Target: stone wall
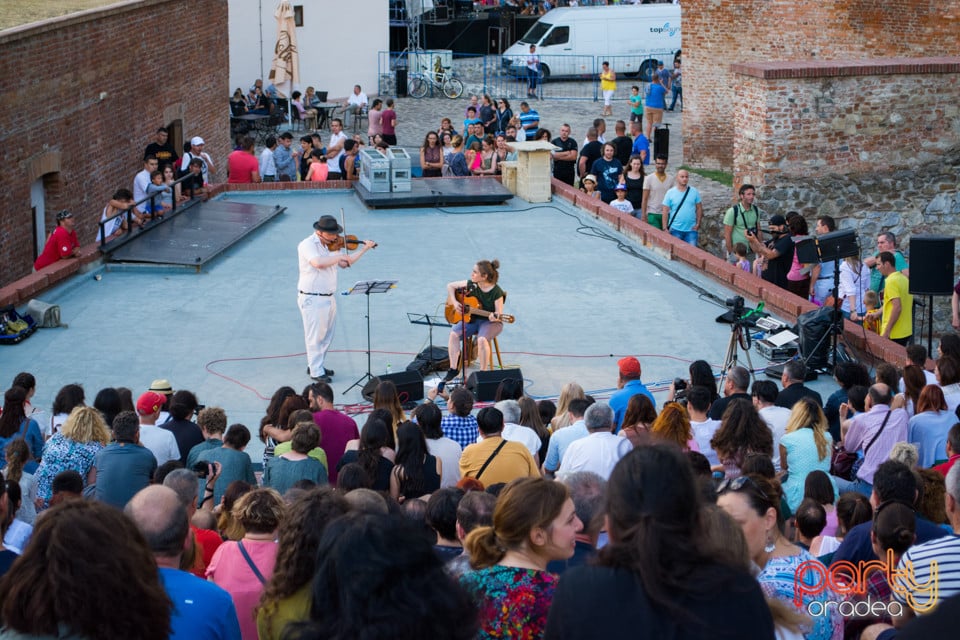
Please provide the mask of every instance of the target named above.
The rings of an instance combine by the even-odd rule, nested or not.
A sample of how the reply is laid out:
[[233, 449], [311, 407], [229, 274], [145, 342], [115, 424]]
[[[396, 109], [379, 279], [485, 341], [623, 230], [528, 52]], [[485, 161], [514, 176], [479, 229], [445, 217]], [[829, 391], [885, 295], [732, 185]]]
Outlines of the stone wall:
[[690, 165], [729, 170], [733, 168], [734, 112], [741, 105], [736, 95], [738, 81], [730, 67], [737, 63], [794, 60], [799, 61], [848, 59], [853, 60], [898, 56], [959, 55], [960, 45], [955, 26], [960, 22], [960, 1], [933, 2], [926, 0], [833, 0], [683, 0], [684, 104], [684, 159]]
[[[159, 126], [178, 124], [183, 137], [201, 134], [207, 142], [206, 149], [222, 167], [230, 148], [227, 100], [227, 0], [206, 0], [199, 15], [196, 3], [185, 0], [139, 0], [87, 11], [0, 32], [0, 121], [4, 166], [0, 179], [0, 287], [31, 272], [34, 255], [34, 234], [30, 184], [42, 178], [46, 213], [45, 235], [54, 228], [56, 211], [68, 207], [77, 217], [77, 230], [82, 244], [91, 243], [96, 234], [96, 223], [107, 198], [119, 187], [131, 188], [134, 175], [142, 169], [142, 152]], [[218, 169], [219, 179], [225, 179], [225, 169]]]

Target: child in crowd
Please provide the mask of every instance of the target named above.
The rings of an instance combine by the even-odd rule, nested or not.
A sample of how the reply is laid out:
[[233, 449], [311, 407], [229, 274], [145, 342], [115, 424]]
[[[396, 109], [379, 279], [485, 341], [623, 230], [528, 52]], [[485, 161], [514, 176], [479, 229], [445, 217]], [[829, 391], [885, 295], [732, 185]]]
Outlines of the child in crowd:
[[630, 121], [643, 123], [643, 97], [641, 96], [639, 87], [635, 85], [631, 87], [631, 93], [629, 98], [630, 108]]
[[184, 195], [189, 198], [198, 197], [206, 199], [206, 186], [203, 180], [202, 170], [203, 168], [203, 162], [200, 158], [194, 157], [189, 161], [188, 170], [188, 177], [181, 184], [181, 188]]
[[741, 242], [737, 242], [734, 247], [734, 252], [738, 259], [736, 263], [736, 266], [746, 272], [751, 272], [751, 263], [747, 258], [748, 250], [747, 246]]
[[600, 199], [600, 193], [596, 189], [596, 178], [593, 174], [589, 174], [581, 180], [581, 190], [591, 198]]
[[633, 206], [631, 202], [626, 199], [627, 188], [626, 185], [621, 183], [616, 186], [615, 189], [616, 199], [609, 204], [616, 209], [625, 213], [632, 214], [633, 210]]
[[326, 156], [318, 149], [312, 150], [309, 169], [305, 181], [324, 181], [328, 179], [329, 169]]
[[526, 132], [521, 126], [520, 121], [518, 116], [514, 116], [509, 120], [509, 125], [516, 130], [516, 137], [515, 141], [520, 142], [526, 141]]
[[464, 130], [467, 131], [469, 126], [482, 122], [478, 119], [476, 110], [473, 106], [469, 106], [467, 110], [466, 116], [463, 122]]
[[465, 155], [467, 161], [467, 165], [471, 172], [471, 173], [481, 168], [482, 161], [481, 150], [481, 146], [479, 142], [475, 141], [471, 143]]
[[144, 210], [148, 216], [156, 218], [162, 218], [164, 214], [172, 209], [172, 189], [165, 184], [163, 172], [159, 170], [156, 170], [151, 173], [151, 183], [147, 185], [146, 194], [149, 196], [158, 196], [144, 204]]
[[868, 290], [863, 294], [863, 301], [866, 312], [864, 316], [863, 324], [866, 329], [879, 334], [881, 318], [877, 317], [869, 317], [869, 312], [876, 310], [879, 305], [879, 297], [876, 291]]
[[762, 273], [764, 268], [764, 260], [763, 256], [757, 255], [754, 261], [752, 266], [753, 272], [757, 277], [762, 277]]

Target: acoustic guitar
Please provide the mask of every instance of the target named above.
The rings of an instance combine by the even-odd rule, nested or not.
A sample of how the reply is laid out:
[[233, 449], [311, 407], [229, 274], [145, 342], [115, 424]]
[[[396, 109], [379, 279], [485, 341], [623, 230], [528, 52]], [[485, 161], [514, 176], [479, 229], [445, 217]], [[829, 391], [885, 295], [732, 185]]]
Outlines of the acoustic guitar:
[[[482, 309], [479, 301], [476, 297], [468, 296], [461, 298], [458, 293], [457, 298], [462, 305], [463, 309], [462, 313], [458, 312], [454, 306], [449, 304], [445, 305], [445, 319], [451, 324], [461, 323], [461, 321], [469, 323], [473, 315], [489, 318], [495, 312], [490, 312]], [[507, 323], [513, 323], [516, 319], [510, 315], [504, 314], [499, 317], [501, 321]]]

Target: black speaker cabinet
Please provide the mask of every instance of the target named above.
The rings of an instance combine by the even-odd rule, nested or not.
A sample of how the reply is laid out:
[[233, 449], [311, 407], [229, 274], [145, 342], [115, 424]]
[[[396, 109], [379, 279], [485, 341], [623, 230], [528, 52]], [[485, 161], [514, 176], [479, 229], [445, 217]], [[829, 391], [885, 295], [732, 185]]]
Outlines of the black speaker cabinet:
[[910, 241], [909, 270], [909, 290], [911, 294], [938, 296], [948, 296], [952, 294], [954, 283], [954, 270], [955, 238], [946, 236], [913, 236]]
[[423, 378], [419, 371], [413, 371], [403, 371], [395, 373], [384, 374], [374, 377], [365, 384], [362, 390], [362, 396], [367, 400], [372, 402], [375, 391], [381, 381], [391, 381], [396, 387], [402, 404], [424, 399], [424, 387]]
[[474, 394], [475, 398], [479, 401], [491, 401], [495, 400], [496, 392], [501, 382], [508, 379], [523, 381], [523, 376], [521, 371], [518, 367], [517, 369], [506, 369], [486, 371], [476, 371], [468, 376], [466, 383], [466, 388]]

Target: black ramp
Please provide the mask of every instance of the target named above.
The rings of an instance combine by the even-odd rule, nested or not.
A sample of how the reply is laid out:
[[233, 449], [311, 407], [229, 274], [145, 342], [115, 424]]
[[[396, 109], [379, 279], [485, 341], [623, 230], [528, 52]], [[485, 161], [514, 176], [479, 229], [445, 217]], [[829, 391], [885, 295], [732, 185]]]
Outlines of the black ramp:
[[201, 266], [285, 210], [285, 207], [256, 205], [238, 202], [215, 200], [193, 206], [170, 219], [154, 223], [122, 246], [109, 253], [113, 261]]

